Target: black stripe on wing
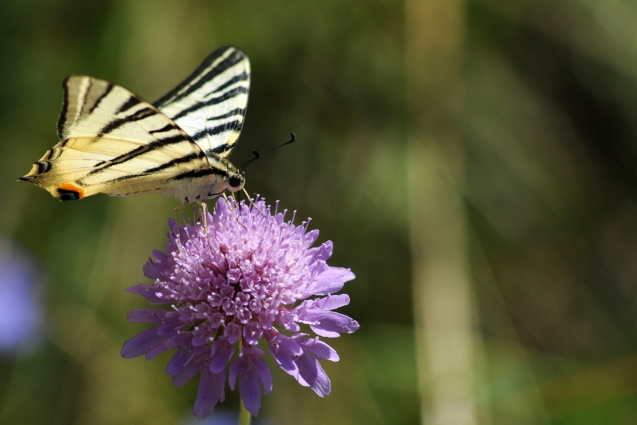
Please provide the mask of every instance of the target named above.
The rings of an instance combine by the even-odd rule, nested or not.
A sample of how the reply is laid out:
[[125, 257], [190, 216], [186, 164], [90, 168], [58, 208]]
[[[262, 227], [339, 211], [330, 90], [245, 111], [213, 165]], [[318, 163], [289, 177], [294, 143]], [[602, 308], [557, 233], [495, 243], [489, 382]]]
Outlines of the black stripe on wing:
[[[165, 105], [173, 102], [190, 95], [199, 89], [209, 81], [231, 67], [246, 59], [246, 55], [240, 50], [231, 46], [225, 46], [219, 48], [209, 55], [196, 70], [191, 73], [188, 77], [172, 90], [153, 103], [156, 107], [160, 108]], [[233, 52], [226, 58], [213, 67], [212, 65], [216, 60], [224, 55], [229, 49]], [[247, 75], [242, 79], [248, 79]], [[214, 90], [219, 90], [217, 86]]]
[[172, 178], [172, 180], [179, 180], [189, 178], [197, 178], [206, 176], [214, 174], [226, 177], [228, 177], [228, 173], [222, 169], [214, 168], [210, 168], [206, 169], [194, 169], [190, 171], [180, 174]]
[[63, 139], [64, 128], [67, 121], [68, 103], [68, 91], [67, 82], [70, 77], [67, 77], [63, 83], [63, 102], [61, 111], [58, 119], [57, 126], [57, 133], [59, 140]]
[[242, 120], [235, 120], [213, 127], [209, 127], [203, 130], [201, 130], [191, 136], [194, 141], [196, 142], [206, 137], [210, 136], [214, 136], [220, 134], [229, 130], [239, 132], [242, 128]]
[[[149, 168], [138, 173], [121, 176], [103, 183], [108, 184], [113, 184], [153, 174], [178, 165], [190, 162], [194, 160], [206, 158], [204, 154], [200, 152], [192, 152], [194, 153], [177, 158], [163, 164]], [[200, 169], [196, 170], [190, 170], [172, 177], [171, 179], [176, 180], [182, 179], [188, 177], [200, 176], [211, 174], [218, 174], [223, 176], [228, 175], [223, 170], [213, 169]]]
[[[159, 113], [154, 109], [149, 107], [145, 107], [128, 116], [121, 118], [117, 118], [113, 120], [107, 124], [98, 132], [97, 136], [102, 137], [106, 135], [120, 127], [128, 123], [137, 121], [142, 120], [151, 116], [157, 115]], [[139, 103], [139, 100], [131, 106], [126, 106], [131, 103], [130, 99], [138, 100], [132, 97], [119, 109], [118, 113], [124, 110], [129, 109], [134, 105]]]
[[79, 112], [78, 117], [83, 117], [84, 115], [84, 110], [85, 108], [89, 102], [89, 96], [91, 93], [93, 82], [90, 78], [88, 81], [88, 87], [85, 88], [84, 93], [83, 99], [81, 105], [80, 111]]
[[207, 121], [214, 121], [223, 119], [231, 117], [238, 115], [245, 117], [246, 113], [246, 108], [236, 108], [226, 113], [212, 117], [207, 118]]
[[194, 103], [190, 106], [184, 109], [175, 115], [171, 117], [175, 121], [189, 114], [197, 111], [202, 108], [221, 103], [228, 100], [233, 98], [240, 94], [247, 94], [250, 90], [246, 87], [241, 87], [241, 86], [229, 90], [219, 96], [210, 99], [203, 102], [198, 102]]
[[130, 96], [118, 109], [115, 113], [116, 115], [126, 111], [130, 109], [140, 103], [142, 101], [133, 96]]
[[158, 129], [152, 130], [149, 131], [150, 134], [154, 134], [166, 132], [176, 129], [178, 129], [179, 128], [175, 125], [171, 124], [167, 124], [163, 127]]
[[100, 105], [101, 101], [109, 95], [114, 87], [115, 86], [111, 83], [110, 83], [101, 95], [95, 100], [94, 104], [90, 107], [89, 112], [89, 114], [93, 113], [94, 110]]
[[219, 86], [214, 90], [207, 94], [206, 97], [207, 97], [215, 93], [218, 93], [235, 84], [243, 81], [247, 81], [249, 79], [249, 75], [244, 72], [240, 74], [235, 76], [234, 77], [229, 79], [224, 83]]
[[[92, 175], [98, 173], [118, 164], [122, 164], [152, 150], [187, 141], [192, 144], [192, 141], [179, 134], [180, 135], [171, 136], [155, 140], [145, 145], [138, 146], [138, 147], [107, 161], [102, 161], [94, 165], [97, 167], [86, 175]], [[202, 151], [193, 152], [199, 157], [203, 157], [205, 156]]]

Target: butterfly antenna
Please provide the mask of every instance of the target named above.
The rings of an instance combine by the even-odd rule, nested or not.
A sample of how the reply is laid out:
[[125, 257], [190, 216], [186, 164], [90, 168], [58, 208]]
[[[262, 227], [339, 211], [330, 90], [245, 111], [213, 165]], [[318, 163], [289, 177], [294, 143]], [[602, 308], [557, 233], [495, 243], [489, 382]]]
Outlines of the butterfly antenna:
[[253, 155], [253, 158], [251, 158], [244, 162], [240, 167], [240, 171], [243, 172], [248, 165], [253, 162], [259, 159], [260, 159], [260, 154], [255, 150], [252, 151]]
[[294, 132], [290, 132], [291, 138], [289, 140], [270, 149], [261, 155], [256, 149], [252, 151], [254, 157], [249, 159], [240, 166], [240, 171], [243, 172], [248, 165], [265, 155], [271, 152], [284, 146], [292, 143], [296, 141], [296, 136]]

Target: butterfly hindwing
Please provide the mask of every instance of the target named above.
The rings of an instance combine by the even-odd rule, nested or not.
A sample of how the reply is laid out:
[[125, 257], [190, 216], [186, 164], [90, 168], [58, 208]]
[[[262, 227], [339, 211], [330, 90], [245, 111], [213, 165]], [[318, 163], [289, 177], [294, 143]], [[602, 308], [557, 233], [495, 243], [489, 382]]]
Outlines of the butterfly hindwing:
[[218, 49], [208, 56], [195, 71], [174, 89], [154, 103], [159, 109], [176, 123], [199, 145], [207, 156], [211, 158], [226, 157], [231, 153], [238, 139], [245, 118], [250, 82], [250, 66], [247, 55], [235, 47], [227, 46]]

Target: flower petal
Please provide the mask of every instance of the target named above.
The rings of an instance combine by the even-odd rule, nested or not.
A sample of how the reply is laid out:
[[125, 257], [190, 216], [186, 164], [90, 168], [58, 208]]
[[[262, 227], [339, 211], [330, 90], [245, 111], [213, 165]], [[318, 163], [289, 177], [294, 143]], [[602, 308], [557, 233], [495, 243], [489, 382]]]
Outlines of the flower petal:
[[146, 360], [149, 360], [155, 357], [164, 351], [176, 348], [183, 345], [188, 344], [191, 339], [190, 335], [184, 334], [177, 334], [167, 339], [161, 344], [149, 350], [146, 355]]
[[173, 385], [179, 387], [183, 386], [194, 377], [195, 377], [200, 370], [206, 369], [204, 363], [196, 361], [191, 361], [183, 368], [178, 372], [172, 376], [172, 381]]
[[275, 359], [275, 360], [282, 370], [291, 375], [296, 379], [298, 375], [298, 368], [294, 361], [292, 356], [288, 353], [284, 351], [274, 352], [271, 348], [270, 351], [271, 353]]
[[166, 369], [166, 373], [172, 376], [177, 374], [187, 366], [193, 358], [194, 356], [193, 352], [189, 349], [185, 347], [180, 347], [173, 355], [171, 359], [168, 363]]
[[317, 300], [306, 301], [297, 307], [298, 319], [299, 322], [309, 324], [314, 332], [318, 335], [326, 337], [337, 337], [342, 333], [351, 333], [355, 331], [359, 328], [359, 323], [345, 315], [327, 310], [333, 309], [349, 303], [349, 297], [344, 294], [325, 297]]
[[135, 294], [140, 295], [145, 298], [149, 301], [154, 304], [171, 304], [172, 301], [158, 296], [157, 288], [153, 285], [144, 284], [140, 283], [140, 284], [127, 288], [126, 291]]
[[320, 273], [316, 278], [312, 286], [315, 295], [325, 295], [334, 293], [340, 291], [343, 287], [345, 282], [349, 281], [355, 278], [355, 276], [351, 270], [347, 268], [329, 267]]
[[158, 324], [162, 322], [166, 311], [165, 311], [150, 308], [146, 309], [136, 309], [129, 312], [127, 316], [127, 320], [132, 323], [156, 323]]
[[[303, 243], [304, 241], [306, 247], [310, 247], [318, 238], [319, 234], [319, 230], [317, 229], [313, 229], [305, 234], [303, 237]], [[298, 226], [297, 229], [301, 235], [305, 230], [305, 226]], [[331, 241], [327, 242], [321, 246], [321, 248], [326, 245], [329, 244], [331, 245]], [[327, 257], [331, 256], [331, 248], [329, 248], [329, 253]]]
[[156, 261], [151, 259], [144, 265], [143, 269], [144, 275], [152, 279], [156, 279], [160, 277], [163, 269], [161, 264], [167, 255], [160, 251], [153, 251], [153, 256], [158, 260]]
[[270, 370], [263, 359], [257, 358], [253, 366], [240, 376], [240, 394], [246, 408], [253, 416], [257, 416], [261, 405], [261, 385], [263, 385], [266, 394], [272, 390], [272, 379]]
[[331, 257], [333, 250], [333, 245], [332, 241], [327, 241], [322, 244], [322, 245], [318, 247], [318, 251], [315, 257], [319, 260], [326, 261]]
[[312, 307], [313, 309], [328, 310], [333, 310], [349, 304], [350, 300], [349, 296], [346, 294], [339, 294], [337, 295], [329, 295], [325, 297], [318, 299], [314, 301]]
[[339, 361], [339, 357], [336, 351], [332, 347], [316, 338], [306, 338], [305, 337], [301, 338], [295, 339], [303, 348], [313, 354], [317, 359], [322, 360], [327, 360], [335, 362]]
[[212, 354], [209, 367], [210, 371], [214, 373], [218, 373], [225, 369], [233, 355], [235, 351], [235, 345], [231, 343], [225, 338], [220, 338], [213, 343], [211, 349]]
[[265, 393], [267, 394], [271, 392], [273, 388], [273, 384], [271, 372], [270, 368], [264, 360], [260, 358], [257, 358], [255, 364], [255, 369], [258, 374]]
[[257, 416], [261, 405], [261, 391], [259, 377], [256, 373], [246, 372], [248, 373], [242, 373], [239, 378], [239, 387], [241, 398], [246, 408], [253, 416]]
[[217, 403], [224, 400], [225, 372], [219, 373], [211, 373], [208, 369], [204, 368], [201, 375], [198, 386], [197, 395], [193, 408], [193, 412], [197, 418], [202, 419], [212, 414], [214, 408]]
[[133, 358], [146, 353], [151, 349], [163, 343], [168, 337], [163, 335], [158, 335], [156, 327], [154, 327], [141, 332], [132, 338], [125, 342], [121, 351], [121, 356], [124, 358]]
[[311, 324], [310, 327], [317, 335], [332, 338], [338, 337], [342, 333], [352, 333], [359, 329], [359, 325], [358, 322], [345, 315], [334, 312], [325, 312], [319, 320]]
[[229, 378], [230, 388], [234, 389], [236, 379], [239, 378], [239, 388], [242, 399], [246, 408], [253, 416], [257, 416], [261, 403], [261, 386], [265, 388], [265, 393], [269, 393], [272, 389], [272, 378], [270, 370], [266, 362], [262, 359], [263, 351], [256, 347], [251, 347], [247, 348], [243, 348], [239, 357], [233, 363], [230, 368], [230, 374]]
[[296, 360], [304, 354], [304, 349], [297, 342], [299, 338], [292, 339], [280, 334], [270, 342], [269, 347], [271, 353], [282, 370], [289, 374], [303, 386], [309, 387], [310, 385], [301, 375]]
[[205, 348], [207, 347], [200, 347], [192, 351], [190, 347], [180, 347], [170, 361], [166, 371], [167, 374], [172, 376], [172, 381], [175, 386], [182, 386], [195, 376], [199, 371], [205, 368], [206, 364], [205, 359], [208, 354]]
[[298, 367], [300, 376], [308, 383], [310, 388], [315, 391], [316, 394], [322, 397], [326, 396], [330, 393], [331, 387], [330, 380], [318, 361], [314, 357], [307, 353], [306, 353], [294, 361]]

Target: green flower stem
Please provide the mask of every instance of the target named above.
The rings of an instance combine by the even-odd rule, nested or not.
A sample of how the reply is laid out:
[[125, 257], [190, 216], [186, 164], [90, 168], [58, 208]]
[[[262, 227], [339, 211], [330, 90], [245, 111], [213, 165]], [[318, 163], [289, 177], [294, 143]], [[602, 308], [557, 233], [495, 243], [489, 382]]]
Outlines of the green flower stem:
[[243, 401], [241, 399], [240, 406], [239, 425], [250, 425], [251, 419], [251, 415], [247, 410], [244, 405]]

